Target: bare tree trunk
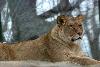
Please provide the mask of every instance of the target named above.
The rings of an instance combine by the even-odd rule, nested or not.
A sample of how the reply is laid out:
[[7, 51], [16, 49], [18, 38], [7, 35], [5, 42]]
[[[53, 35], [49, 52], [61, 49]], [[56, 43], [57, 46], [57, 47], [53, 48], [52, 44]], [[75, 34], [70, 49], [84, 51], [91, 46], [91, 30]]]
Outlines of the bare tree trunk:
[[59, 4], [48, 11], [47, 11], [40, 15], [37, 15], [43, 19], [45, 19], [55, 15], [56, 14], [65, 12], [63, 13], [67, 12], [70, 8], [71, 10], [71, 4], [70, 6], [69, 0], [60, 0], [60, 3]]
[[[100, 35], [100, 27], [99, 26], [100, 26], [100, 24], [99, 25], [97, 25], [96, 21], [95, 21], [95, 17], [94, 16], [95, 14], [94, 14], [95, 13], [95, 9], [94, 8], [96, 7], [94, 6], [94, 8], [92, 9], [93, 11], [92, 11], [92, 15], [91, 16], [89, 16], [89, 12], [87, 12], [87, 17], [88, 19], [87, 20], [90, 20], [90, 22], [87, 22], [85, 23], [85, 28], [87, 28], [85, 29], [86, 30], [86, 33], [90, 44], [91, 52], [92, 53], [92, 56], [94, 59], [96, 59], [96, 60], [100, 60], [100, 50], [99, 50], [99, 35]], [[91, 28], [90, 29], [88, 27], [90, 23]], [[89, 18], [88, 17], [89, 17]], [[90, 18], [91, 18], [91, 19]]]
[[[0, 42], [4, 41], [3, 40], [2, 29], [2, 27], [1, 22], [2, 24], [1, 20], [0, 21]], [[1, 12], [0, 14], [0, 19], [1, 19]]]

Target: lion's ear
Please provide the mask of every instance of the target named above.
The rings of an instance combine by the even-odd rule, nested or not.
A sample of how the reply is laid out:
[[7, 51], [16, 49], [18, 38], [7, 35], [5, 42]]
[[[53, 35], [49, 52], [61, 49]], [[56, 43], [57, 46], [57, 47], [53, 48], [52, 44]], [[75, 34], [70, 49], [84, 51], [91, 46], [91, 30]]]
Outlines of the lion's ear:
[[57, 19], [57, 24], [60, 25], [64, 25], [65, 24], [65, 20], [66, 18], [63, 14], [62, 16], [58, 16]]
[[78, 18], [80, 21], [83, 21], [85, 17], [81, 15], [79, 15]]

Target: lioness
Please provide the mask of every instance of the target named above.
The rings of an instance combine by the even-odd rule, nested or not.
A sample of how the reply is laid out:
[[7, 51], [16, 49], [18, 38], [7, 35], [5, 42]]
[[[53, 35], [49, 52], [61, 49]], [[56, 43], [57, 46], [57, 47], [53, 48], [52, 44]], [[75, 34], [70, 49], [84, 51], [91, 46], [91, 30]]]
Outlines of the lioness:
[[0, 46], [0, 60], [37, 60], [50, 61], [54, 62], [63, 61], [69, 61], [73, 63], [84, 64], [100, 64], [100, 62], [96, 60], [86, 57], [81, 51], [80, 45], [79, 43], [81, 40], [83, 35], [83, 31], [82, 22], [84, 18], [83, 16], [79, 16], [75, 17], [66, 16], [62, 15], [63, 16], [58, 16], [57, 20], [57, 24], [53, 27], [51, 31], [35, 40], [34, 40], [25, 41], [17, 43], [10, 45], [5, 44], [1, 43]]

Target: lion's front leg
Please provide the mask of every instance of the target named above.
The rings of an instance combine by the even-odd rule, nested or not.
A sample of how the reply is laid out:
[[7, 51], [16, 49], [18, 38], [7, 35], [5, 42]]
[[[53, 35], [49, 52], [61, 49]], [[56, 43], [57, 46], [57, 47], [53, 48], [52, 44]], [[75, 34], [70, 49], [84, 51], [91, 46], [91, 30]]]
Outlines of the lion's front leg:
[[98, 61], [88, 57], [75, 57], [71, 56], [73, 57], [69, 57], [69, 61], [72, 61], [70, 62], [75, 63], [83, 65], [89, 65], [100, 64], [100, 61]]
[[89, 65], [100, 64], [100, 61], [95, 60], [91, 58], [82, 56], [77, 56], [70, 53], [64, 53], [66, 54], [58, 53], [53, 53], [55, 54], [51, 54], [50, 58], [51, 56], [51, 61], [56, 62], [64, 61], [67, 62], [68, 60], [68, 63], [74, 63], [84, 65]]

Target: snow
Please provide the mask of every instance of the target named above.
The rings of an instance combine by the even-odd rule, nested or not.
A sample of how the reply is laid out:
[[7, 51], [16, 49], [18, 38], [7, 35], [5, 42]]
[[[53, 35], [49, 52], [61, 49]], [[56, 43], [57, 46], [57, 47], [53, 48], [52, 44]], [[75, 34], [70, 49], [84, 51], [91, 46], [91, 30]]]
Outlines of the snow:
[[84, 65], [74, 64], [63, 62], [57, 62], [53, 63], [49, 62], [37, 61], [0, 61], [0, 67], [100, 67], [100, 65]]

